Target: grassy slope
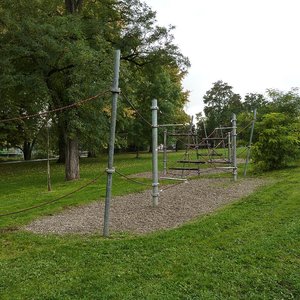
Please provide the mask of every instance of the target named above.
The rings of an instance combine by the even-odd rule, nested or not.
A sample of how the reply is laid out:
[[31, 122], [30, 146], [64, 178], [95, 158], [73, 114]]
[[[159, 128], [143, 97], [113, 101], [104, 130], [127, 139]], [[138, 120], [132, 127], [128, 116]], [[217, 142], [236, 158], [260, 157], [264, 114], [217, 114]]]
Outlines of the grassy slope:
[[[268, 176], [279, 178], [279, 182], [264, 188], [247, 198], [231, 205], [211, 215], [199, 219], [178, 229], [140, 237], [136, 237], [117, 235], [107, 241], [98, 236], [83, 237], [73, 236], [64, 237], [50, 236], [44, 237], [22, 232], [3, 232], [1, 236], [0, 275], [0, 299], [7, 299], [229, 299], [300, 299], [300, 224], [299, 217], [300, 213], [299, 168], [272, 173]], [[25, 222], [26, 218], [18, 217], [14, 222], [21, 223]], [[124, 172], [126, 170], [126, 161], [122, 159]], [[135, 169], [144, 168], [146, 161]], [[35, 218], [34, 213], [30, 213], [31, 218]]]
[[[1, 192], [0, 199], [0, 213], [6, 213], [18, 210], [49, 201], [73, 191], [86, 184], [96, 177], [100, 177], [97, 181], [79, 192], [50, 205], [25, 213], [0, 219], [0, 227], [17, 225], [25, 223], [31, 220], [37, 216], [52, 213], [62, 209], [68, 205], [76, 205], [92, 201], [105, 196], [106, 176], [105, 170], [106, 166], [106, 161], [97, 159], [83, 159], [81, 163], [81, 180], [70, 182], [64, 182], [64, 167], [51, 161], [51, 170], [52, 192], [47, 192], [47, 185], [46, 162], [25, 163], [6, 165], [0, 165], [0, 188]], [[130, 174], [149, 170], [151, 163], [149, 159], [150, 155], [145, 155], [140, 159], [135, 159], [133, 155], [118, 155], [115, 162], [118, 170], [125, 174]], [[133, 184], [116, 175], [113, 181], [113, 193], [118, 195], [143, 189], [143, 186]], [[151, 181], [146, 181], [150, 185]]]

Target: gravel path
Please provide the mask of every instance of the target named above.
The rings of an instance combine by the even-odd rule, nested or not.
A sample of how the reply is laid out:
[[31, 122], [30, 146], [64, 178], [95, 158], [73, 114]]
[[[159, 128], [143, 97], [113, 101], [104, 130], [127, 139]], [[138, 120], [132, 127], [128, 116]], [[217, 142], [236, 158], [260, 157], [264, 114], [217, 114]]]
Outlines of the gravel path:
[[[151, 191], [146, 191], [139, 193], [116, 197], [112, 199], [110, 214], [110, 232], [129, 232], [143, 234], [163, 229], [174, 228], [203, 214], [213, 211], [219, 207], [242, 197], [250, 194], [258, 187], [266, 183], [265, 181], [254, 179], [240, 180], [234, 183], [228, 179], [203, 179], [191, 180], [186, 183], [177, 184], [160, 193], [159, 206], [155, 208], [151, 206]], [[57, 234], [65, 234], [74, 233], [81, 234], [98, 233], [102, 234], [103, 226], [104, 205], [103, 201], [98, 201], [87, 205], [71, 208], [52, 216], [48, 216], [37, 220], [28, 225], [24, 229], [35, 233], [44, 234], [52, 233]]]

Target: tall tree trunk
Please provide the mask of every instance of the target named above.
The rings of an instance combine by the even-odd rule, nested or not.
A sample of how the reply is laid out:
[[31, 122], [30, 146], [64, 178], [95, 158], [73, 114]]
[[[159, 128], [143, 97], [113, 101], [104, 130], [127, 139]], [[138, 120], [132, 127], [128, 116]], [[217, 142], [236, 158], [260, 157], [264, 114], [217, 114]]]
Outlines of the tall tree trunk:
[[66, 180], [73, 180], [78, 179], [80, 178], [79, 167], [79, 158], [78, 143], [78, 139], [76, 138], [72, 138], [67, 137], [66, 139], [65, 148], [65, 156], [66, 160], [65, 165], [65, 170]]
[[83, 3], [83, 0], [65, 0], [65, 6], [67, 10], [69, 13], [73, 13], [77, 11], [80, 11], [81, 8]]
[[96, 152], [95, 150], [89, 150], [88, 153], [88, 157], [91, 158], [96, 158], [97, 157]]
[[139, 153], [140, 155], [139, 147], [137, 144], [136, 149], [136, 158], [140, 158], [140, 156]]
[[23, 154], [24, 160], [31, 160], [32, 154], [32, 150], [31, 143], [27, 141], [24, 141], [23, 148]]
[[32, 158], [32, 153], [33, 147], [35, 143], [35, 138], [32, 142], [26, 141], [24, 141], [23, 146], [23, 156], [24, 160], [31, 160]]

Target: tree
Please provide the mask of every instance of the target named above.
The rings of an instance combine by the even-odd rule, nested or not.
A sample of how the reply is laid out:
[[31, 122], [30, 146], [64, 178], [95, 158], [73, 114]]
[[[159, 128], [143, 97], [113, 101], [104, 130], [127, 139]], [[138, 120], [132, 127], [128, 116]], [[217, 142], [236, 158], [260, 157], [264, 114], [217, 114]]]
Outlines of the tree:
[[287, 165], [287, 163], [296, 157], [299, 153], [300, 138], [299, 117], [296, 121], [288, 115], [280, 113], [270, 113], [263, 116], [262, 121], [258, 123], [258, 130], [259, 134], [258, 141], [254, 146], [253, 151], [253, 159], [256, 165], [256, 169], [264, 171], [279, 169]]
[[[157, 98], [160, 111], [159, 116], [159, 124], [172, 123], [184, 123], [188, 121], [188, 118], [183, 109], [184, 106], [187, 101], [188, 93], [183, 90], [181, 83], [184, 74], [179, 71], [178, 68], [171, 66], [146, 65], [141, 69], [136, 71], [133, 76], [140, 79], [134, 82], [136, 83], [131, 100], [140, 114], [147, 118], [148, 122], [151, 123], [151, 114], [150, 110], [152, 99]], [[129, 134], [129, 142], [137, 149], [142, 146], [151, 146], [151, 127], [137, 114], [130, 124], [131, 128], [128, 130]]]
[[[85, 98], [107, 88], [109, 84], [111, 76], [110, 66], [112, 61], [111, 56], [112, 49], [110, 44], [102, 38], [102, 30], [96, 20], [90, 19], [77, 15], [69, 15], [64, 9], [60, 0], [50, 2], [45, 1], [31, 0], [29, 1], [20, 1], [16, 3], [8, 2], [2, 4], [3, 9], [10, 15], [3, 21], [6, 30], [1, 34], [1, 56], [6, 58], [3, 69], [11, 71], [1, 73], [1, 78], [4, 83], [1, 87], [2, 91], [14, 106], [23, 108], [30, 105], [37, 111], [53, 109], [76, 103], [79, 99]], [[57, 127], [66, 152], [66, 180], [79, 178], [78, 144], [80, 136], [85, 133], [86, 120], [95, 125], [99, 118], [93, 114], [93, 110], [101, 111], [106, 102], [104, 98], [102, 101], [94, 102], [88, 106], [63, 111], [51, 116]], [[28, 95], [24, 101], [24, 97], [17, 97], [11, 92], [17, 89], [21, 93]], [[101, 122], [97, 122], [96, 128], [101, 128]], [[42, 100], [42, 105], [38, 105], [38, 98]]]
[[269, 110], [273, 112], [276, 112], [285, 114], [291, 117], [292, 118], [298, 117], [300, 114], [300, 100], [299, 89], [297, 88], [292, 88], [291, 90], [287, 92], [283, 92], [275, 89], [268, 89], [267, 91], [267, 95], [269, 99]]
[[[15, 2], [11, 1], [1, 2], [0, 7], [1, 14], [0, 23], [1, 28], [0, 35], [1, 42], [0, 55], [6, 58], [1, 61], [0, 86], [1, 94], [7, 103], [11, 103], [3, 112], [1, 117], [5, 115], [13, 116], [18, 115], [18, 111], [29, 105], [37, 112], [48, 110], [55, 110], [61, 107], [74, 105], [80, 100], [96, 94], [109, 88], [112, 76], [112, 64], [113, 48], [121, 48], [123, 62], [126, 66], [125, 78], [135, 74], [146, 72], [150, 65], [168, 66], [182, 70], [187, 66], [187, 60], [172, 42], [171, 28], [158, 27], [155, 23], [155, 14], [148, 6], [137, 0], [116, 1], [112, 0], [93, 1], [67, 0], [44, 1], [36, 0], [23, 0]], [[53, 125], [57, 130], [60, 152], [65, 154], [66, 180], [79, 179], [79, 168], [78, 149], [81, 143], [88, 143], [87, 147], [91, 148], [96, 144], [104, 144], [103, 139], [109, 123], [109, 117], [107, 113], [110, 97], [103, 97], [72, 109], [60, 111], [51, 115]], [[22, 94], [26, 91], [26, 105], [23, 97], [15, 97], [16, 91]], [[95, 130], [98, 134], [95, 139]]]
[[247, 93], [244, 99], [243, 105], [243, 109], [248, 112], [252, 112], [255, 108], [256, 109], [262, 114], [266, 112], [267, 110], [268, 102], [264, 95], [257, 93]]
[[223, 81], [219, 80], [213, 84], [213, 87], [203, 96], [205, 106], [204, 107], [204, 111], [206, 118], [207, 128], [208, 132], [212, 132], [215, 128], [221, 125], [226, 126], [230, 125], [230, 121], [232, 113], [238, 114], [242, 110], [242, 106], [241, 99], [240, 95], [233, 92], [233, 88]]

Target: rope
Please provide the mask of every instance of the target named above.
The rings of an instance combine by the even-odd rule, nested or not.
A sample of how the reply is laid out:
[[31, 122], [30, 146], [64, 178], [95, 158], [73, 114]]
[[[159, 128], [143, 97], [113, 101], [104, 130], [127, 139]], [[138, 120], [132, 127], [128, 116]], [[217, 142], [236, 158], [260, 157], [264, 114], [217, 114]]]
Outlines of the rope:
[[3, 214], [0, 214], [0, 218], [1, 217], [18, 214], [23, 212], [31, 210], [44, 206], [51, 204], [57, 201], [67, 197], [85, 188], [93, 183], [99, 179], [102, 175], [95, 178], [86, 184], [71, 192], [59, 197], [44, 203], [32, 206], [27, 208], [12, 212]]
[[180, 182], [176, 183], [166, 187], [166, 188], [160, 190], [160, 192], [163, 192], [171, 188], [175, 187], [180, 184], [184, 183], [186, 182]]
[[239, 156], [245, 152], [250, 148], [252, 147], [250, 146], [246, 146], [245, 149], [244, 148], [241, 152], [237, 153], [237, 156]]
[[85, 99], [79, 101], [75, 103], [61, 107], [51, 110], [34, 114], [30, 115], [20, 116], [12, 118], [4, 119], [0, 120], [0, 122], [4, 123], [7, 122], [19, 120], [27, 119], [40, 116], [44, 116], [54, 112], [56, 112], [71, 108], [80, 106], [91, 100], [93, 100], [99, 97], [104, 95], [110, 91], [106, 91], [104, 92], [103, 92]]
[[131, 181], [137, 184], [149, 186], [149, 187], [153, 185], [150, 185], [147, 183], [142, 182], [138, 181], [135, 180], [131, 178], [126, 175], [119, 172], [120, 171], [115, 170], [115, 173], [122, 177], [123, 177], [129, 181]]
[[137, 110], [133, 104], [126, 96], [123, 92], [121, 94], [125, 99], [134, 111], [140, 116], [142, 120], [152, 128], [152, 124]]
[[246, 129], [251, 125], [252, 125], [253, 120], [249, 123], [236, 134], [238, 135]]

